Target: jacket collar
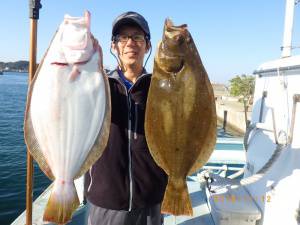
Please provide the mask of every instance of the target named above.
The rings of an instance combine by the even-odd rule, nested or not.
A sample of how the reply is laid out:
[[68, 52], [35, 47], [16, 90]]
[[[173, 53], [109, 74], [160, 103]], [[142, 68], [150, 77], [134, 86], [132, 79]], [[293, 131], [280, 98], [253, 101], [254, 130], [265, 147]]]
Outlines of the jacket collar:
[[[109, 78], [117, 79], [119, 81], [123, 82], [120, 77], [117, 70], [119, 69], [117, 67], [116, 69], [109, 71], [107, 75], [108, 75]], [[146, 75], [151, 75], [151, 74], [147, 72], [145, 68], [143, 68], [142, 74], [137, 78], [137, 82], [141, 77], [144, 77]]]

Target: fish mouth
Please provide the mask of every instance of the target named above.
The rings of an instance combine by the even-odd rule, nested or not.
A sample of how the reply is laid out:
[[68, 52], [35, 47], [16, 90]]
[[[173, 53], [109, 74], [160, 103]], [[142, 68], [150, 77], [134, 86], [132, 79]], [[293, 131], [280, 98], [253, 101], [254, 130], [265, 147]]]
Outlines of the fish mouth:
[[183, 32], [181, 31], [187, 30], [187, 24], [184, 24], [176, 26], [174, 24], [170, 18], [166, 18], [165, 23], [166, 30], [170, 32], [174, 31], [178, 31]]
[[185, 41], [183, 40], [188, 37], [188, 33], [187, 24], [184, 24], [176, 26], [173, 23], [171, 19], [167, 18], [165, 21], [165, 31], [164, 33], [165, 37], [178, 43], [179, 44], [180, 44]]
[[184, 52], [182, 51], [184, 48], [183, 46], [188, 42], [189, 38], [189, 33], [187, 29], [187, 25], [183, 24], [178, 26], [174, 26], [173, 22], [168, 18], [165, 20], [165, 24], [162, 42], [162, 47], [166, 55], [171, 56], [184, 57]]
[[189, 33], [187, 29], [187, 25], [185, 24], [177, 26], [174, 26], [173, 22], [168, 18], [165, 21], [165, 25], [162, 40], [160, 44], [160, 55], [157, 59], [158, 64], [159, 64], [161, 69], [168, 73], [174, 74], [174, 78], [176, 78], [176, 74], [180, 72], [184, 68], [185, 62], [186, 44], [189, 39]]

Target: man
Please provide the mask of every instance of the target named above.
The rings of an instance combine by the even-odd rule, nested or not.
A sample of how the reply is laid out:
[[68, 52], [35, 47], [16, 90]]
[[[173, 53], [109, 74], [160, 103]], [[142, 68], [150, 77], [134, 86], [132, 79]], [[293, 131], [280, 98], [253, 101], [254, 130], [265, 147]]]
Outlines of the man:
[[146, 101], [151, 78], [151, 74], [147, 73], [143, 65], [145, 55], [151, 47], [150, 38], [150, 33], [147, 21], [139, 14], [135, 12], [127, 12], [117, 17], [113, 24], [111, 49], [117, 56], [118, 64], [118, 68], [109, 74], [109, 80], [111, 95], [111, 100], [112, 112], [110, 134], [106, 149], [100, 159], [94, 164], [86, 175], [85, 190], [86, 197], [89, 203], [89, 208], [88, 225], [162, 225], [162, 216], [160, 212], [160, 204], [162, 201], [167, 181], [167, 176], [163, 170], [157, 166], [150, 154], [146, 141], [144, 131], [144, 124]]

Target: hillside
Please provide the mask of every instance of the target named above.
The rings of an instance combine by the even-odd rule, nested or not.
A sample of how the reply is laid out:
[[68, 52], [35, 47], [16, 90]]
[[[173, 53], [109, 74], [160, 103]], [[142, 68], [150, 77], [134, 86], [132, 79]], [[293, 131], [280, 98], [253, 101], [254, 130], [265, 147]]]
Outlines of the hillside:
[[0, 71], [3, 70], [1, 71], [5, 71], [22, 72], [28, 72], [29, 61], [25, 61], [21, 60], [23, 61], [9, 62], [0, 62]]

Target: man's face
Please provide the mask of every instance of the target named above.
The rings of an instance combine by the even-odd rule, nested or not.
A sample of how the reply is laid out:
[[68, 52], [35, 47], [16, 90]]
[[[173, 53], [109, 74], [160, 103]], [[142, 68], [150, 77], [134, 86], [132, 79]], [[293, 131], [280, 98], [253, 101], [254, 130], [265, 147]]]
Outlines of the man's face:
[[117, 41], [112, 46], [115, 51], [117, 51], [117, 53], [121, 62], [125, 67], [138, 66], [142, 66], [143, 64], [144, 55], [147, 53], [148, 49], [146, 42], [144, 38], [144, 33], [141, 29], [137, 27], [127, 26], [123, 26], [122, 28], [121, 26], [119, 33], [117, 37]]

